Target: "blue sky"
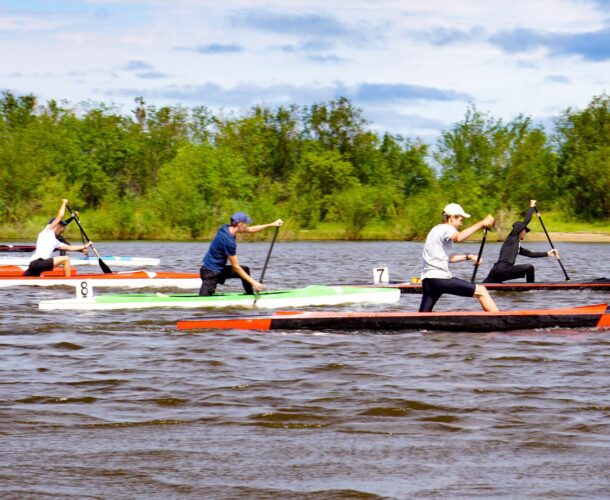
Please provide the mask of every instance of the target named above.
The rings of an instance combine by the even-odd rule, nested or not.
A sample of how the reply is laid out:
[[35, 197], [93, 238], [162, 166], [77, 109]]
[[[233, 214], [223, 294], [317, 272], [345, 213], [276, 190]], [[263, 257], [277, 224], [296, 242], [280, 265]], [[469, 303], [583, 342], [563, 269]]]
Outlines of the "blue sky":
[[0, 89], [22, 94], [33, 93], [43, 101], [50, 99], [66, 100], [73, 104], [89, 100], [116, 104], [125, 114], [131, 110], [136, 96], [143, 96], [149, 105], [205, 105], [218, 112], [241, 114], [256, 104], [275, 106], [295, 103], [305, 105], [345, 96], [362, 109], [374, 129], [433, 141], [463, 117], [469, 104], [507, 121], [522, 113], [545, 125], [567, 108], [584, 108], [594, 96], [610, 91], [610, 0], [516, 0], [510, 1], [408, 0], [286, 0], [279, 2], [228, 0], [221, 2], [186, 0], [0, 0]]

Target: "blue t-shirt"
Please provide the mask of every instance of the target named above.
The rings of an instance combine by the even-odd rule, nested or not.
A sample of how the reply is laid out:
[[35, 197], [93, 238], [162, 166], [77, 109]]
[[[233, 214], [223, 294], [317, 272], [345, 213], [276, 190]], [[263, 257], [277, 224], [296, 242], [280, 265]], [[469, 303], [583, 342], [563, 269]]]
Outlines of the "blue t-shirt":
[[218, 273], [223, 272], [229, 256], [236, 256], [236, 241], [234, 235], [231, 234], [229, 230], [229, 224], [224, 224], [218, 231], [215, 237], [211, 243], [203, 259], [203, 266], [208, 269], [214, 272]]

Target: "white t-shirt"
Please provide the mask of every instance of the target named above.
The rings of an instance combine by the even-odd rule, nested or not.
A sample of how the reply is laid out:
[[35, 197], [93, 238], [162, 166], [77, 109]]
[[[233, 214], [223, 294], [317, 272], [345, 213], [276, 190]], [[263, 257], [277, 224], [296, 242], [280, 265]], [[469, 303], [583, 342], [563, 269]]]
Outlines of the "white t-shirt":
[[50, 228], [50, 225], [47, 225], [44, 230], [41, 231], [38, 236], [36, 245], [36, 249], [29, 261], [30, 262], [40, 258], [45, 259], [50, 258], [53, 254], [54, 250], [64, 244], [57, 239], [54, 230]]
[[430, 278], [451, 279], [452, 275], [448, 268], [449, 256], [454, 242], [449, 238], [458, 231], [455, 227], [449, 224], [437, 224], [429, 233], [426, 240], [423, 251], [423, 270], [421, 275], [421, 279]]

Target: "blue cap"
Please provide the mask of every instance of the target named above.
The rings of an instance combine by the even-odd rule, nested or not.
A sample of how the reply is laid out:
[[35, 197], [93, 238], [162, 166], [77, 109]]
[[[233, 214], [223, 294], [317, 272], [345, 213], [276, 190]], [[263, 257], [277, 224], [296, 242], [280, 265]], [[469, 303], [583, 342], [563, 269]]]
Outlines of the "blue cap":
[[[59, 225], [66, 226], [68, 223], [62, 220], [60, 220], [59, 223]], [[49, 220], [48, 225], [54, 222], [55, 221], [55, 217], [54, 217]]]
[[239, 212], [235, 212], [235, 213], [231, 215], [231, 222], [239, 223], [240, 222], [248, 223], [248, 224], [252, 223], [252, 221], [246, 213], [241, 211]]

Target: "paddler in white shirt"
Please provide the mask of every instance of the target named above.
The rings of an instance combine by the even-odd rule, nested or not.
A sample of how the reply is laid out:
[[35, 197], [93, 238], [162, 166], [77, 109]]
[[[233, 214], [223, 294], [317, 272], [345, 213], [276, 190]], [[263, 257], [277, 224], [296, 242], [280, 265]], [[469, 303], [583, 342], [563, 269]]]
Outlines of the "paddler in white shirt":
[[465, 280], [453, 277], [448, 267], [449, 263], [468, 261], [477, 262], [477, 255], [471, 254], [450, 254], [454, 242], [460, 242], [465, 240], [479, 229], [492, 227], [495, 219], [490, 215], [461, 231], [457, 230], [462, 226], [464, 218], [470, 217], [459, 204], [451, 203], [445, 206], [442, 215], [442, 223], [435, 226], [428, 234], [423, 252], [422, 290], [423, 294], [419, 312], [430, 312], [438, 300], [444, 293], [467, 297], [477, 297], [485, 311], [496, 312], [498, 308], [485, 287]]
[[81, 245], [70, 245], [63, 242], [58, 239], [64, 231], [68, 222], [62, 221], [68, 203], [68, 199], [63, 199], [59, 210], [56, 216], [50, 220], [48, 224], [38, 235], [35, 252], [30, 259], [28, 269], [24, 272], [24, 276], [40, 276], [42, 272], [50, 271], [57, 266], [63, 266], [65, 277], [71, 277], [71, 267], [69, 257], [64, 255], [53, 257], [53, 252], [57, 249], [68, 251], [77, 251], [86, 252], [89, 247], [93, 244], [91, 242]]

